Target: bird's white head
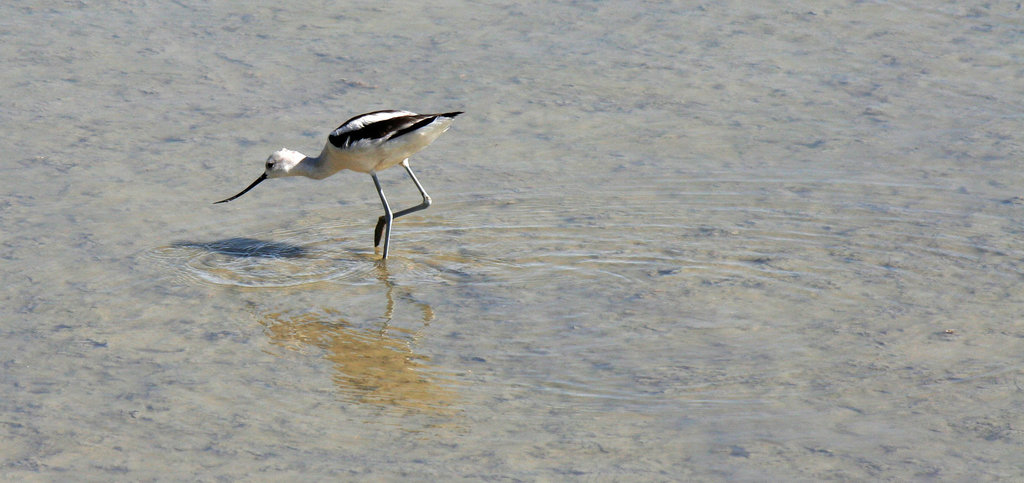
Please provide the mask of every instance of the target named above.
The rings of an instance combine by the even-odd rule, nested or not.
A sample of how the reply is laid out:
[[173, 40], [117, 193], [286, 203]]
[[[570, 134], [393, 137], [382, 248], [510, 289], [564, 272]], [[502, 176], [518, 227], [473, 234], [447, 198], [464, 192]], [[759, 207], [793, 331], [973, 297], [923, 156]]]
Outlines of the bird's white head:
[[301, 153], [287, 149], [282, 148], [269, 156], [265, 164], [265, 172], [251, 184], [241, 192], [227, 199], [216, 202], [214, 204], [229, 202], [241, 196], [249, 191], [262, 182], [267, 179], [301, 175], [308, 176], [309, 167], [301, 162], [308, 158]]
[[265, 164], [265, 176], [268, 178], [275, 178], [300, 175], [305, 175], [299, 170], [293, 170], [297, 165], [307, 157], [303, 153], [283, 148], [269, 155]]

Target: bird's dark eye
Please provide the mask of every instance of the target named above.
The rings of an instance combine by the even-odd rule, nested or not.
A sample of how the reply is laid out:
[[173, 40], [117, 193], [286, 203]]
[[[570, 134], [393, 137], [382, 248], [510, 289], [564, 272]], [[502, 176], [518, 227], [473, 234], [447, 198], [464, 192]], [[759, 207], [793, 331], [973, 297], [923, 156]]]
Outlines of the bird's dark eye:
[[266, 164], [266, 169], [273, 169], [275, 164], [276, 163], [272, 162], [268, 161]]

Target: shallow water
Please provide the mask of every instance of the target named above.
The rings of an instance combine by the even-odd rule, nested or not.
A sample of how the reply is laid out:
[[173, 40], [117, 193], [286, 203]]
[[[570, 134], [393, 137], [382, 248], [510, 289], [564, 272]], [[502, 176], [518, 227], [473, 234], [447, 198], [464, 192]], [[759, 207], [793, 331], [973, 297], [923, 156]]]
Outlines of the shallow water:
[[[1008, 479], [1024, 477], [1022, 233], [1022, 32], [1020, 6], [982, 3], [927, 6], [901, 2], [753, 3], [468, 3], [342, 8], [331, 5], [129, 4], [0, 5], [0, 50], [3, 54], [0, 185], [0, 474], [6, 479], [287, 479], [843, 479]], [[383, 108], [465, 112], [450, 131], [411, 161], [435, 205], [395, 222], [389, 261], [379, 264], [371, 242], [380, 208], [370, 178], [349, 172], [322, 181], [275, 179], [230, 204], [211, 205], [252, 182], [268, 153], [282, 146], [317, 153], [331, 128], [356, 113]], [[420, 200], [401, 169], [380, 174], [389, 199], [400, 208]]]

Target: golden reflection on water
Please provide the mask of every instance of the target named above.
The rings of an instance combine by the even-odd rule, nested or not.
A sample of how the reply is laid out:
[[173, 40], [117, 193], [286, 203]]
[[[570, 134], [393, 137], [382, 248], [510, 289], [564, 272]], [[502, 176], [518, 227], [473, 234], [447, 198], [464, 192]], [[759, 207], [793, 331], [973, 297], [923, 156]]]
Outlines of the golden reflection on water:
[[[344, 318], [340, 311], [327, 308], [295, 315], [270, 313], [263, 316], [259, 322], [265, 327], [273, 345], [305, 354], [311, 346], [325, 351], [324, 358], [333, 364], [333, 381], [341, 393], [355, 402], [409, 410], [448, 414], [453, 412], [452, 405], [457, 395], [446, 385], [455, 382], [432, 372], [428, 356], [414, 353], [413, 348], [419, 337], [419, 332], [389, 325], [395, 310], [394, 286], [385, 278], [387, 302], [383, 326], [379, 329], [357, 327]], [[421, 310], [424, 327], [435, 317], [433, 311], [428, 304], [412, 301]]]

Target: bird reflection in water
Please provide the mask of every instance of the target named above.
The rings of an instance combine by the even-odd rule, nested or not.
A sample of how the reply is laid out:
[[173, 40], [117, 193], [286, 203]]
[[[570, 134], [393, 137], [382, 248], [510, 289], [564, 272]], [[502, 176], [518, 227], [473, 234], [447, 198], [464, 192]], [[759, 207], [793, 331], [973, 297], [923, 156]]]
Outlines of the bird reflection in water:
[[[332, 378], [342, 394], [357, 402], [401, 409], [437, 413], [451, 413], [455, 395], [450, 386], [453, 381], [432, 370], [427, 356], [417, 354], [412, 350], [420, 335], [419, 331], [390, 326], [396, 306], [394, 285], [388, 280], [385, 273], [383, 277], [386, 287], [386, 307], [383, 326], [378, 329], [356, 327], [345, 319], [340, 311], [328, 308], [293, 315], [278, 313], [269, 313], [260, 321], [266, 328], [273, 344], [283, 348], [306, 353], [309, 347], [317, 347], [325, 352], [324, 358], [333, 364], [334, 374]], [[407, 300], [418, 307], [422, 314], [423, 328], [427, 327], [435, 315], [429, 305], [414, 300], [407, 294], [400, 300]]]

